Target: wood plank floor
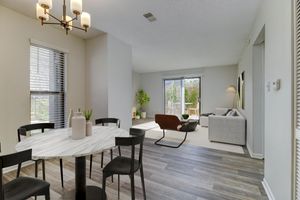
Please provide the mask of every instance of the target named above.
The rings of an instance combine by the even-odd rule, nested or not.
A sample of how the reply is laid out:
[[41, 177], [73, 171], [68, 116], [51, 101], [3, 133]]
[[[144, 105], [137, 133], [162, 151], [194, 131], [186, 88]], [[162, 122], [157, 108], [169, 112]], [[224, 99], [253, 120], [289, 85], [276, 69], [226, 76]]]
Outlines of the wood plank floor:
[[[144, 152], [144, 167], [146, 190], [148, 200], [245, 200], [266, 200], [267, 198], [261, 183], [263, 176], [263, 161], [249, 158], [249, 155], [243, 155], [188, 145], [184, 145], [178, 149], [167, 148], [154, 145], [152, 139], [145, 139]], [[51, 199], [60, 199], [61, 194], [74, 188], [74, 159], [64, 160], [64, 177], [65, 188], [61, 189], [60, 179], [59, 162], [56, 160], [46, 162], [46, 179], [51, 185]], [[95, 156], [95, 160], [93, 163], [93, 169], [92, 180], [87, 178], [87, 184], [101, 186], [102, 178], [100, 166], [100, 156]], [[121, 200], [125, 200], [130, 199], [130, 186], [129, 177], [125, 176], [121, 176]], [[107, 194], [109, 200], [113, 200], [117, 199], [117, 176], [112, 184], [111, 179], [107, 179]], [[139, 173], [135, 175], [136, 195], [136, 199], [142, 199], [142, 193]], [[29, 166], [22, 169], [22, 175], [28, 175], [33, 176], [34, 166]], [[4, 176], [5, 181], [12, 180], [15, 176], [15, 172], [10, 172]], [[104, 163], [109, 162], [109, 153], [105, 153]], [[129, 149], [122, 149], [122, 153], [129, 155]], [[89, 160], [87, 160], [87, 177], [88, 175]]]

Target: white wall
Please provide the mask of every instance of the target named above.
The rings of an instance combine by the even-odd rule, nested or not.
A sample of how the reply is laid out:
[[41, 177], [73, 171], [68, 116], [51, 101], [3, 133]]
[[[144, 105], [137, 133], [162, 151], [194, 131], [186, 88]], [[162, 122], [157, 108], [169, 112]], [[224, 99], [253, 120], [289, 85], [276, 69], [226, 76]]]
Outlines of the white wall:
[[131, 117], [132, 95], [132, 58], [131, 47], [128, 45], [108, 34], [104, 34], [92, 39], [88, 40], [86, 44], [87, 54], [86, 58], [87, 72], [87, 107], [93, 109], [94, 118], [109, 117], [119, 118], [121, 121], [121, 127], [126, 129], [130, 128], [132, 124]]
[[132, 95], [132, 51], [131, 46], [126, 44], [114, 37], [108, 34], [108, 97], [108, 117], [116, 117], [120, 119], [122, 128], [129, 129], [132, 125], [131, 115]]
[[135, 107], [136, 107], [136, 94], [137, 92], [140, 88], [140, 74], [138, 72], [134, 72], [133, 70], [132, 75], [132, 106]]
[[[252, 90], [253, 83], [252, 82], [252, 59], [253, 45], [258, 35], [265, 25], [265, 85], [278, 79], [282, 80], [282, 88], [278, 91], [271, 90], [266, 92], [265, 99], [265, 182], [267, 190], [272, 198], [279, 200], [292, 198], [292, 143], [292, 74], [292, 35], [291, 31], [292, 17], [292, 0], [264, 0], [253, 27], [250, 43], [246, 48], [239, 64], [239, 71], [246, 70], [246, 108], [244, 112], [250, 120], [253, 114]], [[247, 134], [251, 134], [251, 126]], [[251, 125], [248, 119], [248, 126]]]
[[29, 82], [30, 66], [30, 44], [29, 39], [32, 38], [69, 51], [67, 63], [67, 109], [74, 108], [83, 108], [85, 105], [85, 45], [84, 40], [78, 38], [71, 35], [66, 36], [64, 32], [58, 29], [53, 28], [50, 26], [41, 26], [39, 21], [24, 16], [4, 7], [0, 6], [0, 94], [0, 103], [1, 107], [0, 118], [0, 124], [1, 130], [0, 139], [3, 151], [9, 150], [13, 150], [17, 141], [17, 128], [22, 125], [30, 123], [30, 86]]
[[86, 41], [86, 101], [86, 107], [89, 109], [93, 109], [93, 113], [92, 122], [94, 119], [108, 117], [108, 80], [107, 76], [108, 72], [107, 64], [108, 60], [107, 55], [108, 54], [107, 49], [107, 34], [102, 35], [97, 37]]
[[150, 96], [150, 100], [149, 105], [145, 108], [151, 118], [158, 113], [164, 113], [163, 81], [165, 78], [192, 77], [201, 77], [202, 81], [202, 113], [210, 112], [214, 112], [216, 107], [232, 107], [232, 103], [227, 101], [229, 100], [226, 97], [226, 88], [230, 85], [236, 85], [237, 73], [237, 65], [231, 66], [207, 67], [185, 70], [179, 70], [159, 72], [149, 73], [140, 73], [140, 84], [141, 88], [145, 90]]

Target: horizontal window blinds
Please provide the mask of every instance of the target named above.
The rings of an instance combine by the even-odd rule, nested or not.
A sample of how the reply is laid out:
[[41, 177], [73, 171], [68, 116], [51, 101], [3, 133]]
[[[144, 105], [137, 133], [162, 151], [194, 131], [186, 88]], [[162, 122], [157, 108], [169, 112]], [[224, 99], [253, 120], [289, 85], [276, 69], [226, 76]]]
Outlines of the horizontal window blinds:
[[55, 123], [55, 128], [60, 128], [64, 127], [65, 123], [65, 84], [64, 80], [65, 60], [65, 54], [62, 52], [56, 50], [43, 47], [36, 45], [31, 45], [30, 50], [30, 82], [31, 104], [31, 123], [50, 122]]

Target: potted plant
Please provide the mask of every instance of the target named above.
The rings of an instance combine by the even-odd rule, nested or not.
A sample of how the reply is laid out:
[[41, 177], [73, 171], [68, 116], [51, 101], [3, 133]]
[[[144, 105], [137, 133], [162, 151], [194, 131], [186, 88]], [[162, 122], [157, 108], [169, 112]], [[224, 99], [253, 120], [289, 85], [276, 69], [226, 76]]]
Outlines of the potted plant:
[[139, 110], [141, 113], [141, 118], [144, 118], [142, 119], [146, 118], [145, 106], [149, 103], [150, 99], [149, 95], [143, 90], [142, 89], [138, 91], [136, 95], [137, 102], [139, 106]]
[[84, 110], [84, 114], [86, 121], [86, 136], [91, 136], [92, 134], [92, 124], [91, 120], [92, 114], [92, 110], [86, 110], [85, 112]]
[[141, 113], [142, 112], [138, 111], [136, 113], [135, 119], [140, 119]]

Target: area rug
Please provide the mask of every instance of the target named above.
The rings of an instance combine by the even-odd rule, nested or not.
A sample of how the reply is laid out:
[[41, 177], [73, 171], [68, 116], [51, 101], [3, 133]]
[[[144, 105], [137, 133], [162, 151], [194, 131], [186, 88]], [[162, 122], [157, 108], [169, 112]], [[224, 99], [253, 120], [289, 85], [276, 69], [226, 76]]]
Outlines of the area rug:
[[155, 121], [151, 121], [151, 122], [144, 123], [137, 125], [135, 125], [131, 128], [135, 128], [145, 130], [147, 131], [148, 130], [156, 128], [159, 128], [159, 126], [156, 122], [155, 124]]
[[[208, 139], [208, 128], [197, 126], [197, 128], [195, 132], [189, 132], [186, 140], [184, 144], [186, 144], [203, 147], [214, 149], [231, 152], [242, 154], [244, 154], [244, 150], [241, 146], [228, 144], [214, 142], [210, 142]], [[181, 132], [171, 131], [167, 130], [166, 132], [166, 136], [163, 140], [169, 142], [167, 141], [179, 143], [183, 140], [184, 136], [185, 133]], [[162, 131], [157, 125], [156, 127], [149, 129], [143, 129], [146, 130], [146, 136], [147, 138], [158, 139], [162, 137]], [[150, 125], [154, 126], [155, 122], [151, 123], [151, 125], [149, 121], [149, 123], [145, 123], [148, 125], [142, 126], [142, 124], [138, 125], [140, 127], [150, 127]]]

